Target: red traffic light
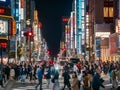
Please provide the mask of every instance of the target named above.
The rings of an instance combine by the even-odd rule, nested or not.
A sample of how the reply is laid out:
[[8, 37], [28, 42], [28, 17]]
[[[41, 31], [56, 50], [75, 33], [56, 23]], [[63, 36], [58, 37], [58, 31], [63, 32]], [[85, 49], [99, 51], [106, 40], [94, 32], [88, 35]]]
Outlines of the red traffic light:
[[32, 32], [28, 32], [28, 36], [32, 36]]

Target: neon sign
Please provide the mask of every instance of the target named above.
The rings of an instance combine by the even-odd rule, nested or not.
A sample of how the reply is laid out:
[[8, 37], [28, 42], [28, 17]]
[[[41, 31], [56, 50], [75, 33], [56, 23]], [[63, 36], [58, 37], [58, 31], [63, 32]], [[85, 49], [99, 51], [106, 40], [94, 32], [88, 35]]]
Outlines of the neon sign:
[[5, 9], [1, 9], [0, 7], [0, 14], [4, 14], [5, 13]]

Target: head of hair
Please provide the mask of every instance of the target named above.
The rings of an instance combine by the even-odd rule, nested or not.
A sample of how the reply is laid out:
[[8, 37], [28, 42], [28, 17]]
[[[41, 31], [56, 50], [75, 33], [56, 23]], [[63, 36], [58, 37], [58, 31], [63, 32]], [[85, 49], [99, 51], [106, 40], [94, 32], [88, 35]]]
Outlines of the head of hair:
[[77, 73], [74, 71], [73, 73], [75, 74], [75, 78], [77, 78]]

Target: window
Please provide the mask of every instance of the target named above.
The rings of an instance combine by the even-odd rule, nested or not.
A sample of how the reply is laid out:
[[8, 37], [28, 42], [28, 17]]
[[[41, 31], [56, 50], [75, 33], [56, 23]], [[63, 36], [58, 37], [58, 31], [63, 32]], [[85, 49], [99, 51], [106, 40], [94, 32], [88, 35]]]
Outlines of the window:
[[104, 17], [108, 17], [108, 7], [104, 7]]
[[113, 7], [104, 7], [103, 13], [104, 11], [104, 17], [113, 17]]
[[109, 7], [109, 17], [113, 17], [113, 7]]

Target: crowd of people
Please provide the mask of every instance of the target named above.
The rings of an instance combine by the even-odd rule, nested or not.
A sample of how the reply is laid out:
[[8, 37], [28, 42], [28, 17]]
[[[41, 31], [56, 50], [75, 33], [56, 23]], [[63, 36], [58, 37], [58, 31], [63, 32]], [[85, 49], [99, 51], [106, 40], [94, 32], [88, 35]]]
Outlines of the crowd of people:
[[9, 80], [20, 80], [22, 85], [23, 82], [24, 84], [27, 78], [31, 83], [35, 83], [35, 90], [38, 90], [38, 85], [39, 87], [40, 85], [40, 89], [39, 90], [43, 90], [42, 83], [43, 85], [43, 79], [47, 80], [46, 81], [46, 87], [49, 88], [50, 88], [50, 83], [53, 83], [53, 87], [52, 90], [61, 90], [59, 83], [60, 75], [61, 75], [64, 81], [63, 83], [64, 85], [62, 89], [63, 90], [65, 90], [66, 86], [67, 86], [69, 90], [100, 90], [100, 87], [105, 88], [107, 88], [103, 85], [104, 81], [101, 76], [101, 73], [108, 74], [110, 78], [110, 82], [108, 82], [112, 84], [112, 87], [110, 88], [119, 88], [118, 85], [118, 84], [120, 81], [120, 61], [114, 62], [100, 62], [100, 61], [96, 63], [91, 63], [87, 61], [81, 61], [76, 64], [74, 64], [72, 73], [71, 71], [70, 73], [70, 65], [66, 63], [64, 66], [63, 70], [62, 71], [62, 75], [61, 72], [60, 74], [61, 70], [58, 63], [55, 62], [52, 66], [49, 62], [33, 63], [28, 63], [22, 62], [15, 64], [17, 63], [12, 64], [8, 64], [4, 65], [5, 64], [0, 63], [0, 83], [1, 87], [4, 87], [4, 83]]

